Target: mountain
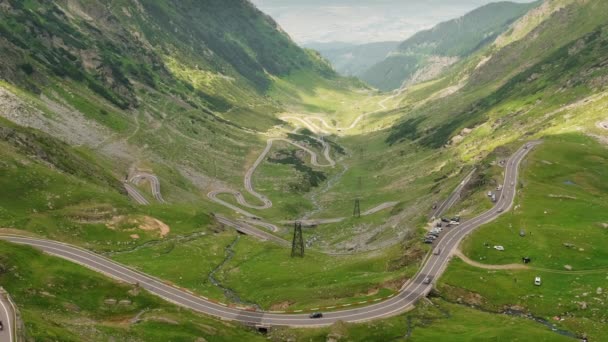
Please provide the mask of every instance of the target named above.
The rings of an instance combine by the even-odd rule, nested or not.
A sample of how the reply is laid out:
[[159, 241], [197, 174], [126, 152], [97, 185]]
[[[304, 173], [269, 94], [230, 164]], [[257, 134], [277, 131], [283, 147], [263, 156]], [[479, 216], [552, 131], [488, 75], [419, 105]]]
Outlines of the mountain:
[[[473, 41], [433, 40], [433, 46], [413, 42], [411, 49], [429, 59], [451, 59], [436, 77], [389, 96], [337, 75], [319, 53], [297, 47], [275, 23], [244, 0], [83, 0], [35, 1], [0, 0], [0, 234], [20, 234], [76, 245], [202, 297], [242, 311], [232, 323], [187, 310], [145, 291], [151, 284], [121, 283], [76, 264], [25, 246], [0, 241], [0, 282], [16, 303], [25, 341], [300, 340], [356, 339], [386, 342], [404, 334], [403, 323], [411, 318], [415, 340], [451, 340], [455, 328], [466, 338], [479, 339], [479, 322], [488, 327], [483, 336], [557, 341], [586, 336], [595, 341], [607, 336], [605, 278], [608, 211], [608, 130], [608, 2], [603, 0], [547, 0], [514, 21], [480, 49]], [[434, 247], [423, 243], [434, 205], [453, 197], [457, 202], [440, 217], [460, 216], [465, 224], [493, 206], [486, 193], [494, 190], [505, 174], [503, 161], [529, 141], [543, 140], [527, 154], [511, 187], [517, 189], [515, 204], [505, 214], [471, 232], [459, 247], [463, 255], [448, 262], [432, 279], [437, 295], [407, 313], [363, 323], [341, 322], [312, 330], [277, 327], [261, 334], [247, 324], [254, 311], [304, 312], [355, 307], [362, 312], [386, 304], [416, 272]], [[533, 317], [562, 317], [552, 329], [523, 317], [508, 317], [510, 327], [504, 328], [504, 308], [514, 306]], [[303, 232], [304, 258], [292, 258], [293, 220], [314, 221]], [[534, 269], [512, 268], [488, 272], [487, 266], [519, 263], [522, 256], [531, 256]], [[265, 241], [235, 232], [219, 216], [270, 238]], [[129, 197], [126, 189], [137, 189], [148, 206]], [[450, 196], [469, 172], [471, 177], [458, 196]], [[443, 229], [442, 234], [457, 234], [463, 226]], [[534, 277], [542, 275], [542, 286], [533, 286]], [[500, 253], [487, 246], [504, 245]]]
[[362, 79], [371, 85], [385, 91], [397, 89], [405, 82], [415, 83], [435, 77], [446, 67], [490, 44], [502, 33], [508, 30], [512, 23], [541, 3], [539, 1], [530, 3], [496, 2], [483, 6], [459, 18], [439, 24], [432, 29], [420, 32], [403, 42], [382, 61], [372, 66], [361, 75]]
[[359, 76], [370, 67], [383, 60], [387, 57], [388, 53], [394, 50], [398, 46], [399, 42], [380, 42], [364, 44], [337, 43], [307, 43], [306, 47], [316, 50], [325, 58], [330, 61], [335, 70], [341, 74], [347, 76]]
[[55, 2], [33, 1], [3, 1], [3, 19], [0, 24], [3, 40], [1, 77], [38, 94], [42, 92], [41, 83], [48, 87], [57, 80], [82, 85], [91, 92], [123, 110], [141, 106], [138, 90], [146, 88], [165, 94], [177, 95], [195, 107], [224, 112], [242, 105], [226, 93], [226, 87], [237, 93], [245, 93], [251, 98], [269, 89], [272, 82], [271, 78], [285, 76], [297, 70], [311, 70], [330, 77], [334, 76], [331, 68], [311, 52], [302, 50], [289, 39], [271, 18], [260, 12], [247, 1], [235, 0], [227, 2], [214, 0], [196, 1], [119, 1], [105, 0], [96, 2], [82, 1], [61, 1]]

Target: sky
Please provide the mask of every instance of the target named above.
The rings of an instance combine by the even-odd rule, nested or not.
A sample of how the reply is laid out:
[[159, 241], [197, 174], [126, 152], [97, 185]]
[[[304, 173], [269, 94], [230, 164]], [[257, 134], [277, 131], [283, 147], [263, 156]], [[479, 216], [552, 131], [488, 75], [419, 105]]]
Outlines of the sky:
[[[401, 41], [421, 30], [428, 29], [441, 22], [459, 17], [476, 8], [498, 0], [251, 0], [259, 9], [272, 16], [293, 39], [300, 44], [307, 44], [315, 42], [334, 42], [363, 43], [383, 41]], [[511, 0], [515, 2], [530, 2], [530, 0]]]

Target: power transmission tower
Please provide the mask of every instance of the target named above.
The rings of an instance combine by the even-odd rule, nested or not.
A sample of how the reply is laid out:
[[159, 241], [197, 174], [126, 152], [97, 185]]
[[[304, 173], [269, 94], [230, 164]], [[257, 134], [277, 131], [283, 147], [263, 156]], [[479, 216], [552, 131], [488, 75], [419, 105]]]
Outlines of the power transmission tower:
[[304, 257], [304, 244], [302, 230], [302, 226], [300, 221], [296, 221], [294, 227], [294, 234], [293, 238], [292, 247], [291, 257]]
[[356, 199], [355, 202], [353, 214], [353, 217], [359, 218], [361, 217], [360, 206], [360, 200], [358, 199]]

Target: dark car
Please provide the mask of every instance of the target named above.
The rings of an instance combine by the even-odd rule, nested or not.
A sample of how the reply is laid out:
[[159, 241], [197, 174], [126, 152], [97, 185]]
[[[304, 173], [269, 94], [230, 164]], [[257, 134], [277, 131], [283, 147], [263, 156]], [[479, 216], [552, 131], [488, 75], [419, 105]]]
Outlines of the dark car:
[[309, 318], [314, 319], [318, 318], [322, 318], [323, 316], [323, 314], [319, 312], [314, 312], [309, 315]]
[[441, 218], [442, 223], [443, 222], [445, 222], [449, 223], [451, 221], [449, 219], [445, 218]]
[[429, 239], [425, 239], [424, 242], [426, 244], [432, 244], [433, 242], [433, 240]]
[[3, 331], [3, 324], [1, 320], [0, 323], [0, 331]]

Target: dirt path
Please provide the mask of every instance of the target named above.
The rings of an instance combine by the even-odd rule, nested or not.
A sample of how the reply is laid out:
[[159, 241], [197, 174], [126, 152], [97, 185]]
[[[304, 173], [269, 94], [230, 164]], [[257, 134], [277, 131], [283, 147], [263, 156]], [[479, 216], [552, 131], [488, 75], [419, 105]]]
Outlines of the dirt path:
[[479, 268], [491, 270], [511, 270], [516, 269], [521, 270], [530, 269], [530, 267], [524, 265], [518, 264], [494, 265], [483, 264], [472, 260], [465, 255], [458, 249], [454, 250], [454, 255], [458, 256], [461, 260], [470, 265]]
[[560, 270], [532, 267], [526, 265], [516, 264], [495, 265], [483, 264], [470, 259], [465, 255], [458, 249], [454, 250], [454, 255], [459, 257], [463, 261], [469, 265], [479, 268], [491, 270], [532, 270], [549, 273], [558, 274], [580, 275], [593, 274], [608, 273], [608, 268], [600, 268], [592, 270], [582, 270], [576, 271]]

